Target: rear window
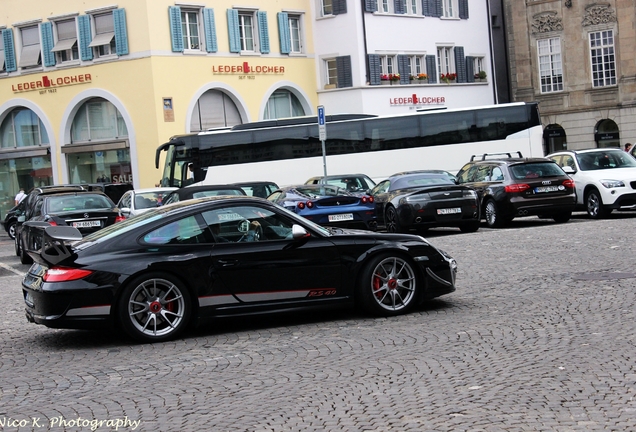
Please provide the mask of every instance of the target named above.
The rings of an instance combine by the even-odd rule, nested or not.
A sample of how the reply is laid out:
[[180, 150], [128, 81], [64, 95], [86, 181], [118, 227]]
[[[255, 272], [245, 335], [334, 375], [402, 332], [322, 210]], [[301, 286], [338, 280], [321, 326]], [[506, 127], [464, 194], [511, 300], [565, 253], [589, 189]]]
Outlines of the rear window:
[[113, 208], [114, 204], [109, 199], [102, 195], [83, 194], [70, 196], [66, 195], [62, 196], [52, 196], [48, 198], [48, 212], [52, 213], [79, 210], [92, 210]]
[[454, 184], [451, 178], [445, 175], [433, 175], [411, 176], [406, 177], [395, 180], [392, 185], [392, 190], [398, 189], [418, 187], [439, 185]]
[[521, 164], [510, 166], [510, 170], [514, 179], [520, 180], [521, 179], [546, 178], [547, 177], [564, 176], [566, 175], [562, 169], [554, 162], [539, 162], [541, 163]]
[[215, 196], [228, 195], [243, 195], [240, 190], [232, 189], [224, 189], [222, 190], [214, 190], [202, 191], [193, 193], [193, 198], [198, 198]]

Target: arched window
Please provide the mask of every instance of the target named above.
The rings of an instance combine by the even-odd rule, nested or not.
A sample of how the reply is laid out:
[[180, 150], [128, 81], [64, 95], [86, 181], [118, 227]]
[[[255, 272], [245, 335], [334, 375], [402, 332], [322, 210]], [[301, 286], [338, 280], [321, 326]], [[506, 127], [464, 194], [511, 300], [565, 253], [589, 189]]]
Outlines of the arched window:
[[611, 147], [615, 147], [620, 148], [620, 142], [619, 129], [617, 125], [613, 120], [609, 119], [604, 119], [599, 121], [596, 125], [595, 130], [595, 134], [594, 138], [598, 148]]
[[286, 118], [300, 116], [304, 116], [305, 114], [304, 110], [299, 100], [294, 94], [287, 90], [282, 89], [274, 92], [269, 99], [265, 108], [264, 119], [269, 119]]
[[79, 109], [73, 120], [71, 128], [71, 143], [84, 142], [113, 139], [127, 137], [128, 133], [125, 123], [120, 113], [113, 104], [101, 98], [93, 98], [84, 103]]
[[190, 128], [190, 132], [198, 132], [207, 130], [213, 128], [228, 127], [243, 123], [239, 112], [235, 104], [229, 96], [222, 92], [217, 90], [208, 90], [197, 101], [192, 114]]
[[40, 119], [32, 110], [24, 108], [18, 108], [11, 111], [5, 118], [0, 126], [0, 147], [5, 148], [10, 148], [36, 146], [49, 143], [48, 136], [44, 127]]
[[567, 137], [564, 129], [558, 124], [550, 124], [545, 127], [543, 134], [544, 142], [544, 154], [548, 154], [559, 151], [567, 150]]

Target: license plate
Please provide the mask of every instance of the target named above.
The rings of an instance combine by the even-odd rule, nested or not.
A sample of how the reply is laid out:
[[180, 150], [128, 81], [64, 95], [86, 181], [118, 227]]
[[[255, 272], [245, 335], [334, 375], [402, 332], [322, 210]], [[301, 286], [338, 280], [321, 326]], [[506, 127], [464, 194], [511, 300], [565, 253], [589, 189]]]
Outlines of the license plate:
[[559, 186], [544, 186], [540, 187], [536, 187], [535, 189], [535, 193], [555, 192], [559, 190], [558, 187]]
[[456, 214], [461, 213], [461, 208], [446, 208], [444, 209], [437, 209], [437, 214], [439, 215]]
[[354, 219], [353, 214], [339, 214], [335, 215], [329, 215], [328, 218], [329, 222], [344, 221], [352, 220]]
[[94, 220], [90, 221], [83, 221], [73, 222], [72, 226], [76, 228], [82, 228], [99, 227], [101, 226], [101, 222], [97, 220]]

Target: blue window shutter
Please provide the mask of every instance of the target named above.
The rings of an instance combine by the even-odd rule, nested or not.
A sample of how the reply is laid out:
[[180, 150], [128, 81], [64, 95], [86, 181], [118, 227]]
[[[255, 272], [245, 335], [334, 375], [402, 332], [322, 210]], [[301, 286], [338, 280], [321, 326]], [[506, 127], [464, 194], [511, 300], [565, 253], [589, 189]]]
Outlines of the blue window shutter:
[[475, 73], [474, 68], [474, 57], [470, 56], [466, 56], [465, 58], [466, 68], [467, 82], [475, 82], [475, 76], [474, 78]]
[[381, 73], [380, 60], [380, 56], [375, 54], [370, 54], [367, 56], [369, 71], [369, 81], [370, 85], [381, 85]]
[[378, 5], [377, 0], [365, 0], [365, 12], [377, 12], [378, 10]]
[[12, 72], [17, 70], [17, 65], [16, 61], [14, 44], [13, 37], [13, 29], [2, 29], [2, 37], [4, 46], [5, 60], [5, 70], [8, 72]]
[[115, 35], [116, 51], [117, 55], [127, 55], [129, 52], [127, 32], [126, 21], [126, 16], [125, 9], [120, 8], [113, 11], [113, 15]]
[[337, 88], [353, 87], [352, 81], [351, 58], [350, 56], [340, 56], [336, 57], [337, 77]]
[[264, 54], [270, 53], [270, 49], [268, 29], [267, 16], [267, 12], [263, 11], [256, 12], [257, 13], [260, 48], [260, 52]]
[[467, 76], [466, 63], [464, 53], [464, 48], [457, 46], [452, 50], [454, 51], [456, 72], [457, 74], [457, 83], [467, 83]]
[[235, 53], [240, 53], [241, 50], [240, 39], [239, 23], [238, 18], [238, 11], [234, 9], [228, 9], [227, 12], [230, 52]]
[[400, 84], [410, 84], [409, 67], [409, 57], [406, 55], [397, 55], [398, 65], [398, 72], [400, 75]]
[[290, 31], [289, 27], [288, 14], [283, 12], [277, 14], [279, 32], [280, 50], [281, 54], [289, 54], [291, 51], [291, 38]]
[[332, 6], [333, 10], [333, 14], [335, 15], [347, 13], [347, 7], [346, 0], [333, 0]]
[[80, 54], [81, 60], [85, 61], [93, 59], [93, 52], [89, 45], [92, 40], [91, 26], [90, 21], [90, 15], [81, 15], [78, 17], [79, 39], [79, 44]]
[[469, 17], [468, 0], [459, 0], [459, 18], [462, 19], [468, 19]]
[[427, 55], [426, 58], [426, 65], [427, 71], [426, 71], [428, 78], [428, 83], [437, 83], [437, 75], [436, 56], [434, 55]]
[[52, 26], [52, 22], [46, 22], [41, 24], [40, 28], [42, 40], [42, 50], [43, 54], [44, 66], [48, 67], [55, 66], [56, 62], [55, 55], [52, 51], [54, 44]]
[[184, 50], [181, 15], [180, 7], [174, 6], [169, 6], [169, 17], [171, 37], [172, 52], [183, 52]]
[[204, 8], [203, 12], [204, 16], [204, 22], [206, 42], [206, 51], [210, 53], [217, 52], [218, 48], [217, 42], [215, 22], [214, 11], [212, 8]]
[[404, 14], [406, 13], [405, 9], [405, 5], [403, 1], [399, 0], [393, 0], [394, 2], [394, 12], [397, 14]]

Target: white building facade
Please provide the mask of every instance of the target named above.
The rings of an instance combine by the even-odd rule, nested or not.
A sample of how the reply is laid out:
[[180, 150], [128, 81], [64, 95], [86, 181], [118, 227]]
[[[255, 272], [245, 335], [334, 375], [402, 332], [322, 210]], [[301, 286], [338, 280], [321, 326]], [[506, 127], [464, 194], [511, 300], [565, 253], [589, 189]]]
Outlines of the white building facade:
[[455, 108], [492, 104], [497, 102], [493, 91], [491, 43], [487, 0], [369, 0], [362, 1], [330, 0], [316, 0], [314, 5], [315, 19], [313, 25], [319, 101], [328, 113], [368, 113], [386, 115], [405, 113], [416, 110], [446, 107]]

